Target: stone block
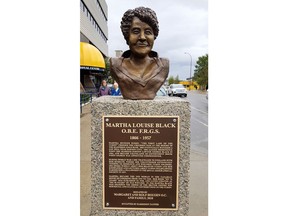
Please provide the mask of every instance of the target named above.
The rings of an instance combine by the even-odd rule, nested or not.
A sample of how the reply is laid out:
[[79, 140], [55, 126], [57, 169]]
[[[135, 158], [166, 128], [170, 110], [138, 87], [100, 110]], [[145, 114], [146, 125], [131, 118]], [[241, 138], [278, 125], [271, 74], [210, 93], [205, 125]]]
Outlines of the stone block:
[[[101, 215], [118, 216], [122, 215], [129, 216], [150, 216], [154, 215], [179, 216], [188, 216], [189, 210], [189, 181], [190, 159], [190, 122], [191, 108], [190, 103], [186, 100], [178, 97], [158, 96], [153, 100], [126, 100], [119, 96], [103, 96], [98, 98], [94, 98], [92, 102], [91, 112], [92, 116], [91, 123], [91, 209], [90, 216], [103, 216]], [[103, 190], [102, 186], [103, 178], [103, 174], [102, 165], [103, 167], [102, 156], [103, 143], [102, 136], [102, 118], [104, 115], [147, 116], [179, 116], [180, 120], [179, 131], [179, 169], [178, 192], [178, 210], [130, 210], [128, 209], [122, 210], [103, 209]]]

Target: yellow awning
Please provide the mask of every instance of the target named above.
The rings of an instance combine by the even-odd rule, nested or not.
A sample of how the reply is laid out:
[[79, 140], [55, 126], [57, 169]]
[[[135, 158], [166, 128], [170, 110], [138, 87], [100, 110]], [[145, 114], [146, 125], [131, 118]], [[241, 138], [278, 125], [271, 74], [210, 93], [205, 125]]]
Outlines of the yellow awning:
[[94, 46], [88, 43], [82, 42], [80, 42], [80, 65], [81, 69], [90, 69], [98, 70], [96, 69], [103, 70], [105, 67], [105, 62], [103, 57], [100, 51]]

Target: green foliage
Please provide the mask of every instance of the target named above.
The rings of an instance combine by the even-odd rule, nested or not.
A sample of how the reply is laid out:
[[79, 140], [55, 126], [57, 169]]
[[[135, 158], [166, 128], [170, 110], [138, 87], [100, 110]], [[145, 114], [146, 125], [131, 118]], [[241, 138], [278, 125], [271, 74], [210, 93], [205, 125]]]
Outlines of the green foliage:
[[103, 74], [107, 77], [110, 76], [110, 64], [109, 59], [107, 56], [105, 59], [105, 69]]
[[178, 74], [175, 78], [171, 75], [168, 79], [168, 83], [169, 85], [172, 84], [178, 84], [180, 82]]
[[104, 72], [103, 74], [108, 83], [113, 83], [114, 81], [115, 80], [111, 77], [110, 70], [110, 59], [111, 58], [107, 57], [105, 59], [105, 67], [106, 67]]
[[204, 56], [199, 57], [196, 63], [196, 64], [194, 72], [194, 77], [193, 75], [192, 80], [198, 83], [201, 87], [201, 89], [205, 89], [205, 88], [208, 84], [208, 54], [207, 54]]
[[168, 83], [169, 85], [174, 83], [174, 77], [172, 76], [171, 75], [168, 79]]
[[179, 77], [178, 75], [177, 75], [174, 81], [175, 84], [178, 84], [180, 82]]

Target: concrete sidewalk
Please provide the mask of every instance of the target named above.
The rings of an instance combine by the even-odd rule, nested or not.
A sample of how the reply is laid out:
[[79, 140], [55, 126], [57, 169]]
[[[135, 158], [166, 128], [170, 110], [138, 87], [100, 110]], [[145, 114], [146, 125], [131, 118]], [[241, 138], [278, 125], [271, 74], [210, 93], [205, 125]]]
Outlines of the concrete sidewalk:
[[[91, 191], [90, 179], [91, 175], [91, 157], [90, 159], [91, 151], [91, 107], [89, 103], [82, 108], [82, 113], [80, 116], [80, 168], [80, 216], [89, 216], [90, 213], [91, 203], [90, 199]], [[203, 155], [195, 152], [191, 149], [190, 156], [190, 197], [189, 216], [208, 216], [208, 155]]]

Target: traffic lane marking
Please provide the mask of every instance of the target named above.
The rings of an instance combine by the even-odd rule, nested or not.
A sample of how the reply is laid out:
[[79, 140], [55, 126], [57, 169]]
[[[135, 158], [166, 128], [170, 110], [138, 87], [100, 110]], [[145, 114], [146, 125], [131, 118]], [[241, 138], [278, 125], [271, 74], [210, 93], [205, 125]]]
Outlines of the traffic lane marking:
[[208, 112], [206, 112], [191, 106], [192, 109], [196, 110], [205, 114], [208, 114]]
[[202, 124], [207, 127], [209, 126], [196, 118], [192, 117], [192, 119], [194, 119], [198, 122]]

